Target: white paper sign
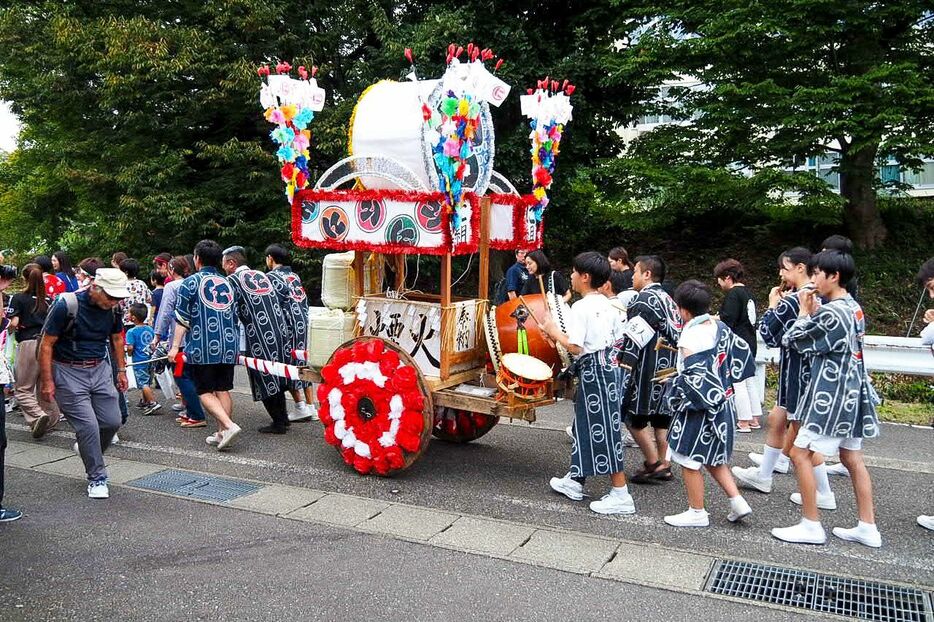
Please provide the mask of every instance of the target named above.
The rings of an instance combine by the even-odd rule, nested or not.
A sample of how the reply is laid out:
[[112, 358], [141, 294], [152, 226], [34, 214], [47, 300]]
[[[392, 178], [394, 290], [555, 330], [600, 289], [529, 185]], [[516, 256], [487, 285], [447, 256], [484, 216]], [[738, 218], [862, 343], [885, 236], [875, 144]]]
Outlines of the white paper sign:
[[657, 332], [642, 318], [637, 316], [627, 321], [624, 328], [624, 335], [638, 345], [640, 349], [645, 347], [652, 339]]

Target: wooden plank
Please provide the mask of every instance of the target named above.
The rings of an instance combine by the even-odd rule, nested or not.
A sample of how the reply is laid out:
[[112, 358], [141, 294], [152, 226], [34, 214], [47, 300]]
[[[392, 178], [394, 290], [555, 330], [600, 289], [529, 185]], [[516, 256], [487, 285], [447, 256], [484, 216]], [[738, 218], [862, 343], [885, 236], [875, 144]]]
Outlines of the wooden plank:
[[395, 290], [400, 292], [404, 284], [406, 260], [406, 255], [402, 254], [393, 255], [395, 276]]
[[354, 255], [353, 267], [355, 282], [355, 296], [360, 297], [364, 295], [365, 289], [365, 257], [364, 253], [360, 251], [356, 251]]
[[479, 270], [478, 299], [484, 300], [489, 298], [490, 234], [490, 221], [491, 201], [490, 197], [486, 196], [480, 199], [480, 206], [481, 212], [480, 216], [479, 259]]
[[318, 370], [310, 367], [301, 367], [299, 370], [300, 379], [307, 382], [320, 383], [322, 382], [322, 378]]
[[427, 376], [426, 381], [432, 391], [437, 391], [452, 386], [476, 380], [481, 373], [481, 369], [473, 369], [452, 374], [449, 374], [447, 378], [441, 377]]
[[441, 357], [440, 366], [440, 376], [442, 381], [446, 381], [450, 375], [451, 367], [451, 363], [450, 359], [451, 351], [450, 344], [445, 344], [443, 336], [448, 335], [449, 325], [452, 313], [444, 311], [452, 305], [452, 257], [450, 253], [445, 253], [441, 258], [441, 298], [440, 302], [442, 311], [440, 328], [442, 337]]
[[451, 388], [433, 392], [433, 403], [437, 406], [442, 406], [507, 418], [516, 419], [532, 422], [536, 421], [535, 409], [553, 404], [554, 400], [550, 399], [539, 400], [532, 402], [515, 402], [511, 403], [495, 397], [486, 397], [463, 394]]

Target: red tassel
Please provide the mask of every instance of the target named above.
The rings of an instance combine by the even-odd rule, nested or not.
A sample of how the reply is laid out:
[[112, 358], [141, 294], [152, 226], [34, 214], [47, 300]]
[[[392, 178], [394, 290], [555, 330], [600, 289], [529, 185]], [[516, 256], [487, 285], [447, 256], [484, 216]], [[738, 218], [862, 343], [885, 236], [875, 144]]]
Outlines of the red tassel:
[[473, 42], [469, 42], [467, 46], [467, 51], [468, 55], [472, 55], [475, 47]]
[[405, 48], [404, 53], [405, 58], [409, 61], [410, 64], [414, 64], [412, 52], [411, 48]]
[[566, 89], [569, 83], [569, 82], [566, 78], [563, 82], [561, 89], [563, 90]]
[[307, 80], [308, 78], [308, 73], [305, 67], [303, 66], [299, 66], [298, 71], [298, 72], [300, 76], [303, 80]]
[[455, 52], [454, 57], [459, 58], [464, 51], [464, 49], [462, 46], [458, 46]]
[[504, 59], [500, 58], [496, 63], [494, 69], [494, 71], [498, 71], [504, 63]]
[[269, 76], [270, 75], [270, 71], [268, 66], [266, 65], [261, 65], [257, 70], [257, 74], [261, 77]]
[[528, 95], [532, 95], [534, 93], [534, 89], [530, 88], [526, 90]]
[[576, 88], [575, 85], [571, 84], [565, 89], [566, 95], [571, 96], [574, 92]]
[[551, 83], [551, 90], [556, 92], [558, 89], [558, 83], [556, 80], [552, 80]]

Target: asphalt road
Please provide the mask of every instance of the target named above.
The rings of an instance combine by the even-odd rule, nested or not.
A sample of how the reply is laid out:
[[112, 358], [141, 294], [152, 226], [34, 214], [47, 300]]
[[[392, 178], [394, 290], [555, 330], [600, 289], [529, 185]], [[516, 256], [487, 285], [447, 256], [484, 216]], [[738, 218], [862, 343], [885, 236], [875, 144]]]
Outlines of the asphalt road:
[[130, 490], [122, 487], [108, 502], [88, 502], [74, 479], [13, 468], [9, 474], [9, 497], [21, 502], [29, 514], [23, 520], [0, 527], [0, 619], [8, 622], [50, 620], [351, 620], [655, 620], [696, 622], [705, 620], [754, 619], [761, 622], [788, 620], [788, 612], [625, 584], [370, 535]]
[[[320, 423], [295, 424], [285, 437], [256, 434], [255, 428], [268, 422], [265, 412], [245, 395], [236, 394], [235, 418], [246, 430], [231, 452], [218, 453], [203, 442], [210, 429], [179, 429], [170, 413], [148, 417], [134, 415], [120, 434], [124, 442], [111, 450], [113, 456], [176, 467], [318, 489], [570, 530], [712, 554], [772, 562], [777, 564], [934, 587], [934, 535], [915, 524], [916, 515], [934, 513], [934, 430], [884, 425], [882, 438], [867, 443], [867, 455], [894, 462], [900, 468], [871, 468], [877, 505], [877, 521], [885, 541], [878, 551], [831, 537], [827, 546], [811, 547], [781, 543], [770, 536], [770, 527], [791, 525], [799, 519], [798, 508], [788, 501], [788, 495], [796, 489], [793, 476], [777, 476], [773, 494], [746, 493], [755, 513], [739, 526], [726, 522], [728, 505], [722, 492], [708, 479], [707, 497], [712, 527], [698, 530], [672, 528], [662, 523], [662, 516], [685, 510], [686, 498], [678, 477], [671, 483], [631, 487], [637, 508], [636, 516], [609, 518], [593, 514], [584, 503], [574, 503], [549, 491], [548, 478], [565, 473], [571, 446], [563, 431], [522, 425], [499, 425], [483, 438], [466, 446], [434, 441], [415, 466], [393, 478], [361, 477], [344, 465], [337, 452], [323, 441]], [[850, 479], [835, 477], [830, 481], [837, 494], [839, 510], [824, 513], [825, 528], [854, 525], [857, 517]], [[569, 414], [566, 403], [541, 413], [546, 426], [558, 427]], [[595, 477], [586, 485], [589, 493], [599, 498], [608, 482]], [[43, 443], [68, 448], [71, 442], [64, 433], [48, 436]], [[627, 471], [633, 472], [641, 460], [638, 450], [627, 450]], [[743, 445], [761, 446], [762, 432], [742, 437]], [[27, 433], [10, 430], [11, 440], [28, 440]], [[746, 465], [745, 452], [736, 451], [734, 464]], [[12, 415], [13, 424], [23, 421]]]

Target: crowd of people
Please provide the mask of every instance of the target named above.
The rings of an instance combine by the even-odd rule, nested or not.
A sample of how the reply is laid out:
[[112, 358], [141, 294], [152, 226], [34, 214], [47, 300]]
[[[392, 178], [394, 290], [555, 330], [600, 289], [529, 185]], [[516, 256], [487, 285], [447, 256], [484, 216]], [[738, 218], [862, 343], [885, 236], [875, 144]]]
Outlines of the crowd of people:
[[[218, 427], [205, 441], [222, 451], [231, 445], [242, 430], [234, 421], [232, 397], [235, 365], [241, 352], [268, 361], [295, 364], [296, 351], [305, 349], [309, 304], [300, 278], [290, 269], [287, 249], [274, 243], [265, 249], [266, 272], [249, 269], [243, 247], [223, 249], [213, 240], [201, 240], [190, 255], [158, 254], [153, 261], [149, 286], [139, 279], [140, 262], [116, 252], [108, 268], [99, 257], [84, 258], [74, 269], [65, 253], [38, 257], [22, 268], [25, 290], [12, 296], [4, 307], [4, 319], [16, 339], [13, 397], [35, 439], [45, 435], [65, 417], [76, 435], [74, 449], [85, 465], [88, 497], [95, 499], [109, 498], [108, 477], [103, 455], [110, 445], [119, 441], [118, 429], [127, 422], [129, 412], [126, 397], [131, 378], [141, 397], [137, 405], [143, 415], [156, 414], [163, 406], [156, 399], [156, 385], [166, 398], [178, 400], [171, 407], [181, 428], [205, 428], [208, 414]], [[272, 422], [258, 429], [260, 433], [285, 434], [293, 422], [317, 419], [310, 386], [304, 382], [286, 380], [250, 369], [248, 373], [254, 400], [263, 402]], [[0, 498], [2, 502], [3, 452], [6, 446], [5, 423], [0, 420]], [[0, 506], [0, 522], [18, 519], [22, 513]], [[0, 279], [0, 292], [8, 288], [13, 279]], [[7, 401], [0, 401], [0, 411], [5, 415]], [[291, 394], [294, 405], [289, 409], [286, 395]]]
[[[566, 475], [550, 479], [550, 488], [576, 502], [584, 499], [587, 478], [609, 475], [611, 489], [588, 507], [599, 514], [633, 514], [637, 509], [628, 485], [672, 481], [672, 463], [680, 466], [688, 508], [663, 520], [674, 527], [708, 527], [703, 472], [707, 471], [729, 499], [728, 522], [740, 521], [754, 511], [740, 488], [771, 494], [773, 476], [794, 470], [799, 490], [789, 499], [803, 509], [798, 524], [774, 528], [771, 535], [786, 542], [820, 544], [827, 542], [819, 511], [837, 509], [828, 475], [848, 475], [853, 483], [858, 521], [854, 528], [834, 527], [833, 535], [875, 548], [883, 543], [875, 519], [871, 478], [862, 458], [862, 440], [878, 436], [877, 398], [862, 360], [865, 318], [857, 300], [856, 268], [849, 239], [832, 235], [816, 254], [802, 247], [787, 249], [777, 258], [780, 284], [771, 289], [767, 309], [760, 319], [740, 262], [729, 257], [713, 267], [713, 276], [724, 295], [717, 315], [712, 313], [712, 289], [697, 279], [670, 286], [665, 260], [653, 254], [631, 258], [621, 246], [606, 255], [589, 251], [575, 256], [569, 280], [553, 269], [544, 251], [518, 252], [496, 296], [505, 299], [547, 291], [566, 303], [577, 293], [566, 332], [552, 320], [542, 322], [544, 332], [574, 357], [566, 374], [577, 378], [570, 467]], [[267, 361], [294, 363], [295, 351], [305, 349], [309, 305], [300, 278], [290, 268], [287, 250], [276, 244], [265, 249], [265, 272], [249, 267], [244, 247], [223, 248], [211, 240], [202, 240], [188, 256], [163, 253], [154, 258], [149, 285], [139, 281], [140, 263], [120, 252], [112, 256], [110, 268], [93, 256], [72, 267], [65, 253], [37, 257], [21, 271], [27, 287], [9, 300], [5, 316], [17, 341], [13, 393], [34, 437], [41, 437], [66, 417], [76, 435], [75, 448], [86, 468], [88, 497], [99, 499], [110, 496], [103, 455], [127, 420], [128, 367], [140, 392], [139, 408], [146, 416], [162, 409], [153, 387], [178, 400], [172, 407], [182, 428], [205, 428], [209, 416], [217, 428], [205, 441], [223, 451], [240, 436], [231, 398], [235, 366], [241, 353]], [[317, 418], [310, 385], [249, 369], [253, 401], [261, 402], [272, 420], [260, 433], [286, 434], [292, 422]], [[769, 413], [764, 451], [750, 454], [754, 467], [731, 467], [735, 436], [762, 427], [762, 403], [755, 363], [757, 337], [781, 351], [777, 401]], [[622, 463], [626, 445], [641, 449], [642, 465], [627, 477]], [[934, 258], [923, 265], [917, 277], [934, 300]], [[934, 344], [934, 309], [925, 314], [924, 343]], [[0, 508], [0, 521], [15, 520], [21, 513]], [[920, 516], [918, 524], [934, 530], [934, 517]], [[0, 448], [0, 502], [2, 491], [4, 434]], [[825, 459], [839, 455], [840, 463], [829, 467]], [[12, 280], [0, 279], [0, 293]]]

